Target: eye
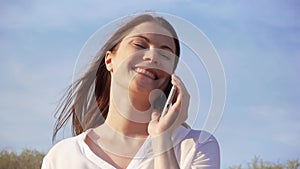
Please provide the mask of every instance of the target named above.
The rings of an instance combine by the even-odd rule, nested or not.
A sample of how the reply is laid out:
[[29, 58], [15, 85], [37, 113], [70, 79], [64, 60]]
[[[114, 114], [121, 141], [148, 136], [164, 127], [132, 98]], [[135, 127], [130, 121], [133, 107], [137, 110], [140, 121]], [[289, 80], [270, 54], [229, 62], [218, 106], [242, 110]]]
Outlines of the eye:
[[145, 45], [144, 45], [140, 43], [133, 43], [134, 45], [135, 46], [139, 48], [145, 49], [146, 48]]
[[145, 42], [139, 41], [133, 41], [132, 43], [134, 47], [138, 48], [139, 49], [146, 49], [147, 48], [147, 44]]
[[165, 58], [166, 59], [171, 59], [172, 55], [175, 55], [171, 52], [167, 51], [161, 51], [160, 50], [159, 55]]

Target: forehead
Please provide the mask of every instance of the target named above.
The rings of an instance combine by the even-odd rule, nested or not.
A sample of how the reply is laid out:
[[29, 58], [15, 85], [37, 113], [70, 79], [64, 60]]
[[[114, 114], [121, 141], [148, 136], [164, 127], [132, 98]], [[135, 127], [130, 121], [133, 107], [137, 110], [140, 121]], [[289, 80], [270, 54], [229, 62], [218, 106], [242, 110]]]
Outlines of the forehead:
[[141, 35], [149, 40], [149, 42], [153, 43], [159, 46], [166, 46], [169, 48], [174, 52], [176, 49], [174, 38], [170, 32], [168, 30], [157, 23], [153, 22], [144, 22], [134, 27], [131, 31], [124, 39], [128, 39], [135, 37], [140, 37], [140, 35]]
[[134, 27], [131, 31], [127, 36], [128, 37], [136, 36], [139, 35], [146, 34], [163, 35], [160, 37], [165, 37], [167, 39], [172, 39], [174, 38], [170, 32], [165, 28], [158, 24], [154, 22], [144, 22]]

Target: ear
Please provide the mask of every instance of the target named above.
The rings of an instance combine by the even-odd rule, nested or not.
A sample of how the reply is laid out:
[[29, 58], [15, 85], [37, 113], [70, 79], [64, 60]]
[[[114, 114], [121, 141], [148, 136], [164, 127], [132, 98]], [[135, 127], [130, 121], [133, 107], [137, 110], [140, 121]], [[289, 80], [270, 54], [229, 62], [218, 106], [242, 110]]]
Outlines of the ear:
[[113, 68], [112, 57], [112, 52], [111, 51], [107, 51], [105, 55], [105, 62], [106, 68], [109, 72], [113, 72]]

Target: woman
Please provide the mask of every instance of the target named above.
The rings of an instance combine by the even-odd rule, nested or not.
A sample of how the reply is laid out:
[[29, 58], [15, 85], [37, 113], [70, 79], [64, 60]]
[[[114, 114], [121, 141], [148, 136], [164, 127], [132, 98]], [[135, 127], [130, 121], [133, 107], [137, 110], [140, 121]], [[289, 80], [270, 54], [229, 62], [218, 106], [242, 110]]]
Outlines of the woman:
[[[219, 148], [216, 139], [212, 136], [203, 142], [198, 141], [200, 133], [205, 134], [204, 132], [189, 129], [184, 123], [187, 118], [187, 112], [189, 104], [189, 94], [180, 78], [173, 74], [177, 64], [180, 51], [179, 41], [176, 32], [169, 22], [162, 18], [148, 14], [141, 14], [128, 22], [116, 31], [101, 49], [95, 61], [85, 75], [74, 83], [67, 92], [66, 96], [58, 111], [60, 113], [54, 133], [54, 137], [71, 116], [72, 118], [72, 125], [75, 136], [64, 140], [55, 145], [44, 158], [42, 169], [79, 168], [164, 168], [220, 168]], [[172, 107], [167, 112], [165, 116], [160, 116], [164, 104], [172, 85], [176, 87], [176, 92]]]

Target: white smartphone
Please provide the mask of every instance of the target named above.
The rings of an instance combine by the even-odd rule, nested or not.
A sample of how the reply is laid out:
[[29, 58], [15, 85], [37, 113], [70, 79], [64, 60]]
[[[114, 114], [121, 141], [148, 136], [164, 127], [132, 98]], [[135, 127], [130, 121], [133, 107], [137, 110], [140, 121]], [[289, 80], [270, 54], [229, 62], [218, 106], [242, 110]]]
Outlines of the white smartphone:
[[172, 104], [172, 102], [176, 92], [176, 87], [173, 85], [171, 89], [168, 97], [165, 104], [162, 112], [160, 118], [164, 116], [168, 111]]

